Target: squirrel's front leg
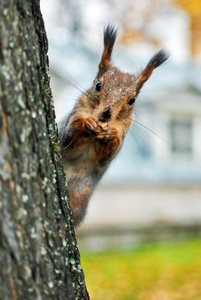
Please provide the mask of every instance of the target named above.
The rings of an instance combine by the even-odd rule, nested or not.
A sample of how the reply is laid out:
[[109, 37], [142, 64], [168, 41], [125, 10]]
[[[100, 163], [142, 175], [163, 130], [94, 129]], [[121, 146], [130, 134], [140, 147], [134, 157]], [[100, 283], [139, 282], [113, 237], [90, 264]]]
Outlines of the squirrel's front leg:
[[116, 155], [121, 145], [121, 141], [118, 130], [114, 126], [104, 125], [103, 123], [99, 122], [97, 118], [91, 115], [85, 119], [84, 124], [86, 132], [87, 132], [95, 138], [95, 142], [94, 144], [95, 146], [92, 152], [92, 158], [95, 163], [101, 166], [107, 165], [112, 158]]
[[93, 153], [92, 155], [92, 159], [98, 164], [101, 166], [104, 166], [108, 164], [111, 160], [118, 152], [122, 143], [120, 137], [119, 132], [116, 127], [107, 125], [103, 127], [99, 122], [98, 132], [97, 132], [95, 148]]
[[82, 116], [76, 116], [69, 124], [66, 131], [61, 136], [61, 140], [63, 152], [68, 149], [74, 152], [82, 148], [91, 141], [93, 141], [92, 158], [95, 164], [103, 166], [107, 164], [117, 153], [121, 145], [121, 139], [118, 130], [113, 126], [106, 125], [98, 121], [98, 119], [92, 115], [85, 118]]
[[62, 147], [63, 149], [68, 148], [74, 151], [78, 150], [87, 143], [88, 143], [91, 136], [93, 136], [97, 135], [98, 129], [98, 123], [96, 118], [92, 116], [85, 118], [82, 116], [75, 116], [77, 117], [70, 121], [66, 131], [62, 137], [61, 136], [62, 143]]
[[67, 150], [76, 150], [81, 146], [83, 142], [84, 122], [85, 119], [82, 117], [77, 116], [77, 117], [70, 120], [66, 123], [61, 123], [59, 131], [59, 135], [61, 146], [61, 147], [63, 154], [66, 153]]
[[88, 116], [84, 121], [84, 125], [86, 132], [95, 136], [99, 133], [101, 128], [100, 127], [98, 124], [98, 119], [95, 117], [91, 115], [92, 116]]

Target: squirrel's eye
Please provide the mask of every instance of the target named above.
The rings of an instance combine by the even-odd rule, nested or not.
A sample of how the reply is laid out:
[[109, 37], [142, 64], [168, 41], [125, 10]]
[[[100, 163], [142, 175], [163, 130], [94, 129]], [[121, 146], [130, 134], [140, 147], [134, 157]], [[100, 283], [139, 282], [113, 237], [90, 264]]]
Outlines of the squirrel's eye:
[[135, 97], [132, 97], [128, 102], [129, 105], [132, 105], [135, 101]]
[[101, 88], [101, 82], [99, 80], [96, 84], [96, 91], [100, 92]]

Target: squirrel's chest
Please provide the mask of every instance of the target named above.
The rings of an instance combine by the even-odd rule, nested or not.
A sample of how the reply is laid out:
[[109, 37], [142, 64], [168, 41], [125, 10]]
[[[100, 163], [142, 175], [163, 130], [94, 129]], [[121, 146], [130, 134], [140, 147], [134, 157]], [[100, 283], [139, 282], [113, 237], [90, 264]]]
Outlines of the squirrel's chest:
[[63, 161], [65, 173], [66, 173], [66, 176], [67, 182], [76, 178], [88, 176], [92, 174], [97, 167], [94, 161], [92, 159], [93, 147], [89, 142], [89, 144], [82, 148], [76, 151], [76, 150], [69, 150]]

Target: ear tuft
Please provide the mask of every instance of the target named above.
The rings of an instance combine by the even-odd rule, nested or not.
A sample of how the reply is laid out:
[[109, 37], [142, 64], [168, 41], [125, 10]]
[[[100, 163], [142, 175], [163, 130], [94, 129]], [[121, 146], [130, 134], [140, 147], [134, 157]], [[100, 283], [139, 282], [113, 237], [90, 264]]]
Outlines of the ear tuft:
[[139, 74], [138, 79], [137, 88], [137, 92], [138, 94], [140, 90], [144, 83], [148, 80], [152, 73], [154, 69], [158, 67], [162, 64], [169, 59], [170, 55], [168, 52], [162, 49], [152, 57], [143, 71]]
[[104, 31], [104, 48], [107, 49], [109, 55], [110, 52], [110, 56], [111, 55], [114, 44], [116, 40], [117, 34], [117, 30], [114, 26], [110, 25], [107, 25], [107, 26]]
[[153, 56], [147, 65], [148, 66], [146, 67], [151, 66], [154, 68], [156, 68], [162, 64], [169, 59], [170, 55], [166, 50], [162, 49], [160, 51]]
[[117, 33], [117, 29], [113, 26], [108, 24], [104, 31], [104, 48], [101, 60], [99, 64], [99, 70], [97, 76], [99, 79], [103, 74], [103, 73], [107, 71], [111, 65], [111, 59], [113, 47], [116, 40]]

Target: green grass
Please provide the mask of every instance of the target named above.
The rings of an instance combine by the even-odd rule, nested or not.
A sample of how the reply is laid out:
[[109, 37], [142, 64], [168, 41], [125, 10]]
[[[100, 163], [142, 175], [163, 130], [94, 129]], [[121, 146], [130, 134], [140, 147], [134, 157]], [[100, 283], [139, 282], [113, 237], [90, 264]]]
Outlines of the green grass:
[[201, 300], [201, 240], [196, 239], [167, 243], [157, 243], [146, 245], [130, 250], [115, 251], [94, 253], [81, 252], [81, 262], [84, 270], [87, 287], [92, 300], [136, 300]]

